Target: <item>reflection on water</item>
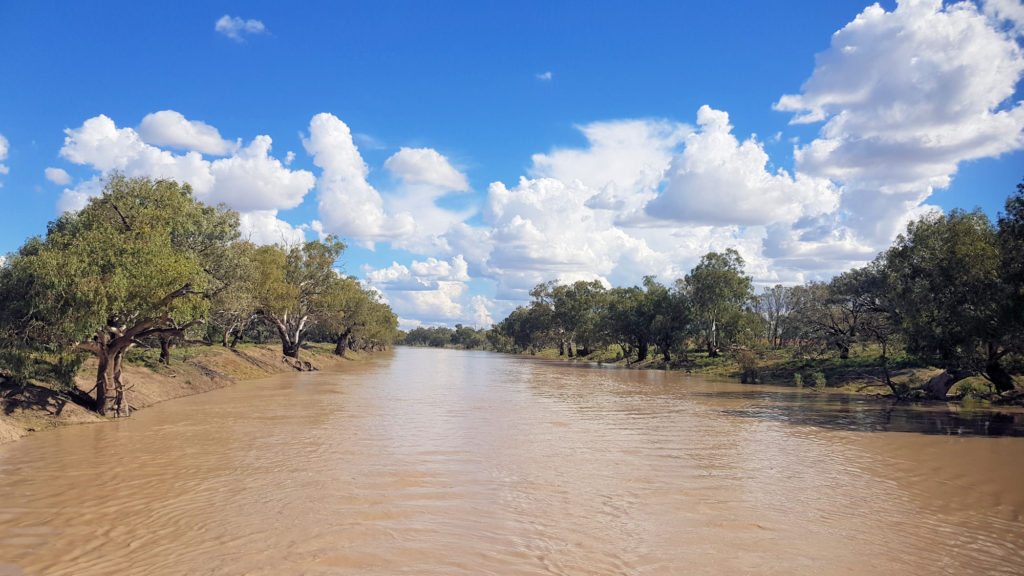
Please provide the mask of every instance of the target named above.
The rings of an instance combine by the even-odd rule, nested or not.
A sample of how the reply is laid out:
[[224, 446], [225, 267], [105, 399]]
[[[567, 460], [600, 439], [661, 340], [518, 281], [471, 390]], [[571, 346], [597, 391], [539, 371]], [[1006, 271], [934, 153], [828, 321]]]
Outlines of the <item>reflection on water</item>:
[[730, 415], [842, 430], [873, 432], [879, 431], [968, 436], [1024, 436], [1024, 411], [1007, 412], [985, 409], [964, 409], [958, 406], [949, 407], [945, 404], [919, 405], [900, 403], [872, 398], [810, 392], [794, 393], [735, 392], [732, 397], [744, 397], [756, 402], [741, 409], [725, 411]]
[[674, 373], [594, 368], [468, 352], [404, 348], [336, 374], [315, 373], [283, 375], [153, 407], [128, 420], [38, 434], [0, 448], [0, 574], [682, 574], [1019, 574], [1024, 563], [1024, 496], [1018, 488], [1024, 473], [1024, 439], [969, 436], [1020, 432], [1017, 415], [980, 418], [895, 407], [880, 410], [864, 400], [690, 377]]

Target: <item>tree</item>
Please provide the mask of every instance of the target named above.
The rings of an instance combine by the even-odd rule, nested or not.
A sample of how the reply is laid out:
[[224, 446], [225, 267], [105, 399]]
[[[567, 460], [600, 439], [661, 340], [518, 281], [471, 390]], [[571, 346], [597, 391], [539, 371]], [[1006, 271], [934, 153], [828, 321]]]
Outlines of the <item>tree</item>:
[[1015, 354], [1024, 354], [1024, 181], [1016, 186], [1016, 192], [1007, 199], [1004, 212], [999, 215], [998, 222], [997, 238], [1000, 255], [1000, 276], [1003, 292], [999, 316], [1007, 333], [1007, 341]]
[[225, 275], [228, 279], [227, 287], [216, 295], [212, 301], [210, 313], [212, 328], [216, 329], [216, 333], [222, 346], [227, 347], [231, 338], [230, 346], [234, 348], [242, 333], [255, 321], [257, 304], [256, 296], [259, 279], [256, 275], [254, 258], [255, 246], [249, 242], [237, 241], [228, 246], [222, 266]]
[[682, 340], [691, 321], [692, 311], [688, 295], [685, 291], [671, 290], [656, 282], [654, 276], [645, 276], [644, 285], [646, 289], [645, 300], [645, 308], [650, 321], [650, 337], [653, 343], [657, 345], [665, 362], [671, 362], [671, 350]]
[[257, 314], [275, 326], [282, 343], [282, 352], [285, 356], [297, 359], [301, 345], [310, 329], [318, 322], [323, 321], [338, 312], [339, 301], [332, 292], [339, 275], [332, 268], [346, 246], [331, 236], [322, 242], [315, 241], [288, 248], [277, 245], [259, 247], [252, 256], [259, 281], [256, 285]]
[[644, 291], [636, 286], [625, 288], [614, 288], [608, 291], [607, 304], [604, 318], [605, 322], [605, 331], [611, 340], [621, 347], [628, 363], [635, 350], [638, 362], [646, 360], [651, 342], [650, 332], [652, 316], [647, 305]]
[[210, 299], [227, 286], [217, 264], [230, 242], [238, 237], [238, 215], [224, 208], [207, 206], [193, 199], [190, 187], [169, 181], [111, 176], [101, 195], [92, 199], [81, 211], [66, 213], [48, 226], [45, 238], [31, 238], [2, 270], [2, 300], [9, 303], [2, 321], [27, 345], [56, 349], [72, 346], [98, 357], [95, 410], [104, 415], [125, 416], [130, 410], [122, 377], [123, 355], [144, 338], [174, 336], [183, 337], [186, 330], [204, 321]]
[[789, 297], [790, 289], [780, 284], [776, 285], [770, 288], [766, 287], [756, 300], [755, 304], [757, 312], [764, 318], [766, 331], [765, 337], [772, 348], [782, 348], [785, 331], [787, 317], [792, 311], [789, 305], [791, 301]]
[[702, 257], [699, 263], [685, 278], [684, 289], [688, 292], [697, 324], [703, 333], [709, 356], [718, 356], [719, 340], [723, 323], [737, 323], [743, 308], [752, 298], [752, 279], [744, 274], [742, 258], [735, 249], [729, 248], [724, 253], [710, 252]]
[[947, 215], [933, 213], [909, 224], [905, 235], [901, 235], [886, 255], [889, 284], [909, 350], [956, 374], [962, 375], [980, 373], [1000, 391], [1013, 390], [1014, 383], [1001, 361], [1016, 345], [1011, 327], [1014, 319], [1003, 316], [1006, 288], [999, 275], [1002, 260], [994, 227], [981, 210], [970, 212], [954, 210]]

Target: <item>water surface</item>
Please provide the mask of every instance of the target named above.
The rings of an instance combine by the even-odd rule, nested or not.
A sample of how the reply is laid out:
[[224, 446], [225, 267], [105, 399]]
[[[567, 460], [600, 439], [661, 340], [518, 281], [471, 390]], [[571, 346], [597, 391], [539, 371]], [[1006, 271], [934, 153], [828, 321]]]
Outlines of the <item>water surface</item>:
[[635, 371], [526, 360], [486, 353], [403, 348], [340, 372], [283, 375], [149, 408], [129, 420], [51, 431], [0, 447], [0, 574], [685, 574], [1020, 574], [1024, 568], [1024, 437], [988, 437], [996, 431], [1020, 433], [1019, 416], [949, 415], [940, 410], [881, 409], [854, 399], [830, 399], [812, 392], [753, 386], [654, 371]]

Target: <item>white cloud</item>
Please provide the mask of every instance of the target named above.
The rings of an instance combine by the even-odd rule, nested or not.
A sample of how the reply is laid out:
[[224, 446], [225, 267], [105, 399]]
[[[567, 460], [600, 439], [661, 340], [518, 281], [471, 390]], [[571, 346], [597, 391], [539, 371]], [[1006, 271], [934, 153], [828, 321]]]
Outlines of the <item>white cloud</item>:
[[733, 136], [728, 114], [705, 106], [700, 107], [697, 118], [701, 130], [686, 136], [684, 152], [673, 160], [664, 191], [644, 208], [649, 216], [679, 221], [717, 225], [764, 225], [782, 222], [791, 223], [803, 218], [833, 211], [838, 206], [839, 196], [834, 185], [826, 179], [797, 174], [795, 178], [782, 169], [774, 173], [767, 172], [769, 157], [753, 136], [741, 143]]
[[403, 147], [385, 161], [384, 167], [407, 183], [412, 184], [422, 184], [453, 191], [469, 191], [468, 180], [464, 174], [453, 168], [445, 156], [430, 148], [409, 148]]
[[1009, 101], [1024, 70], [1024, 55], [1012, 37], [992, 27], [992, 22], [967, 2], [942, 8], [941, 2], [901, 2], [893, 13], [873, 5], [833, 36], [831, 48], [817, 56], [817, 66], [800, 94], [783, 96], [775, 106], [779, 110], [799, 112], [793, 122], [826, 122], [817, 141], [798, 149], [798, 169], [844, 181], [877, 182], [888, 187], [914, 185], [946, 186], [959, 161], [994, 156], [1024, 146], [1024, 104]]
[[368, 268], [364, 270], [367, 283], [387, 296], [387, 301], [401, 318], [415, 318], [418, 322], [472, 323], [480, 314], [479, 306], [469, 297], [467, 264], [461, 254], [446, 261], [430, 257], [424, 261], [413, 260], [408, 267], [395, 261], [388, 268], [376, 269]]
[[240, 213], [240, 227], [241, 237], [258, 245], [273, 244], [278, 244], [286, 246], [292, 246], [300, 244], [306, 241], [305, 232], [300, 228], [294, 227], [290, 224], [279, 219], [276, 210], [261, 210]]
[[588, 206], [623, 211], [635, 210], [651, 199], [669, 166], [676, 148], [692, 130], [689, 126], [666, 121], [648, 120], [622, 120], [589, 124], [578, 128], [589, 141], [586, 149], [556, 149], [547, 154], [534, 154], [530, 174], [535, 177], [554, 178], [566, 183], [577, 181], [599, 193], [588, 201]]
[[481, 295], [476, 295], [471, 299], [472, 319], [472, 325], [477, 328], [488, 328], [494, 324], [490, 308], [492, 304], [487, 298]]
[[[6, 160], [8, 153], [9, 147], [9, 143], [7, 139], [0, 133], [0, 161]], [[8, 166], [0, 163], [0, 174], [8, 174], [9, 170]], [[0, 183], [0, 187], [2, 187], [2, 183]]]
[[270, 156], [272, 141], [269, 136], [261, 135], [254, 138], [249, 145], [238, 150], [233, 156], [216, 160], [210, 165], [210, 173], [215, 180], [215, 185], [206, 198], [212, 201], [223, 202], [240, 211], [255, 210], [289, 209], [298, 206], [303, 200], [307, 192], [314, 187], [316, 180], [312, 173], [304, 170], [290, 170], [283, 166], [280, 161]]
[[64, 169], [52, 167], [48, 167], [44, 171], [46, 179], [55, 184], [64, 186], [70, 184], [71, 178], [69, 174]]
[[994, 20], [999, 23], [1008, 21], [1014, 33], [1018, 35], [1024, 35], [1024, 4], [1019, 0], [984, 0], [983, 5], [984, 13]]
[[320, 113], [311, 119], [308, 137], [303, 139], [303, 144], [307, 152], [314, 157], [314, 164], [323, 170], [316, 184], [319, 195], [319, 214], [327, 231], [355, 239], [369, 245], [387, 238], [384, 225], [387, 220], [380, 194], [366, 180], [369, 170], [354, 143], [348, 126], [332, 114]]
[[546, 72], [535, 74], [536, 78], [543, 81], [551, 81], [553, 77], [552, 71], [544, 71]]
[[441, 235], [473, 214], [475, 210], [471, 207], [459, 212], [441, 208], [435, 202], [450, 192], [452, 185], [468, 189], [464, 176], [453, 169], [444, 156], [431, 149], [404, 149], [389, 159], [387, 168], [403, 178], [402, 185], [384, 196], [367, 181], [369, 170], [358, 150], [349, 127], [337, 117], [327, 113], [320, 113], [311, 120], [309, 137], [302, 140], [307, 152], [314, 156], [314, 164], [323, 170], [316, 184], [319, 194], [319, 214], [325, 230], [354, 240], [371, 249], [376, 242], [387, 241], [394, 247], [421, 253], [438, 249], [448, 252]]
[[62, 194], [58, 199], [57, 204], [57, 210], [58, 214], [77, 211], [85, 207], [89, 199], [101, 195], [105, 183], [100, 176], [96, 176], [89, 180], [81, 183], [73, 188], [65, 188]]
[[129, 176], [150, 176], [160, 178], [168, 178], [190, 183], [198, 195], [210, 192], [215, 180], [209, 172], [209, 164], [198, 152], [189, 152], [181, 156], [146, 144], [132, 128], [118, 128], [112, 119], [102, 114], [85, 121], [80, 128], [65, 130], [66, 138], [59, 155], [76, 164], [89, 165], [103, 173], [115, 170], [122, 172]]
[[908, 219], [929, 208], [923, 204], [933, 189], [947, 186], [962, 161], [995, 156], [1024, 147], [1024, 104], [1011, 99], [1024, 71], [1024, 54], [1012, 32], [995, 19], [1009, 19], [1016, 27], [1021, 21], [1021, 4], [1002, 0], [986, 2], [982, 14], [974, 3], [960, 2], [943, 6], [941, 1], [903, 0], [892, 13], [874, 4], [833, 35], [830, 48], [816, 57], [816, 67], [799, 94], [782, 96], [774, 108], [795, 113], [793, 123], [824, 122], [816, 141], [795, 148], [796, 170], [818, 177], [827, 177], [845, 186], [840, 211], [846, 215], [843, 222], [876, 248], [888, 243]]
[[[313, 174], [304, 170], [289, 170], [269, 154], [272, 142], [269, 136], [256, 136], [249, 145], [236, 150], [232, 156], [207, 161], [196, 150], [177, 155], [144, 142], [132, 128], [117, 128], [115, 122], [103, 114], [85, 121], [80, 128], [66, 130], [65, 142], [60, 152], [61, 156], [76, 164], [89, 165], [101, 172], [119, 171], [130, 177], [168, 178], [191, 185], [197, 198], [211, 204], [224, 203], [238, 211], [287, 209], [297, 206], [316, 182]], [[75, 205], [75, 200], [67, 200], [64, 205]]]
[[178, 112], [171, 110], [164, 110], [146, 115], [139, 126], [138, 133], [146, 143], [159, 146], [196, 151], [205, 154], [220, 156], [230, 154], [239, 144], [222, 139], [217, 129], [200, 121], [190, 121]]
[[267, 29], [261, 21], [253, 19], [246, 20], [239, 17], [235, 17], [225, 14], [215, 23], [215, 30], [220, 33], [238, 42], [244, 42], [243, 35], [253, 35], [267, 33]]

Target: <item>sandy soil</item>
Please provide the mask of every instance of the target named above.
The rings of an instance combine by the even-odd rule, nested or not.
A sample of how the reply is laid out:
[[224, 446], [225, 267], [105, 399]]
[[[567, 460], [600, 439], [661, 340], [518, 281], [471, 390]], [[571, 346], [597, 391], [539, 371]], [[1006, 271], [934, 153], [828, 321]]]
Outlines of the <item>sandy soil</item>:
[[[175, 398], [197, 394], [275, 373], [294, 371], [294, 367], [284, 360], [277, 345], [243, 346], [236, 350], [215, 347], [174, 350], [170, 366], [162, 366], [145, 354], [140, 363], [126, 364], [122, 379], [129, 388], [128, 403], [136, 410]], [[0, 378], [0, 443], [12, 441], [33, 432], [64, 425], [100, 422], [108, 420], [75, 403], [66, 395], [43, 385], [16, 386]], [[333, 356], [331, 348], [314, 345], [299, 355], [317, 370], [337, 370], [353, 360]], [[76, 385], [83, 391], [90, 393], [95, 383], [96, 362], [94, 358], [83, 365], [76, 378]]]

